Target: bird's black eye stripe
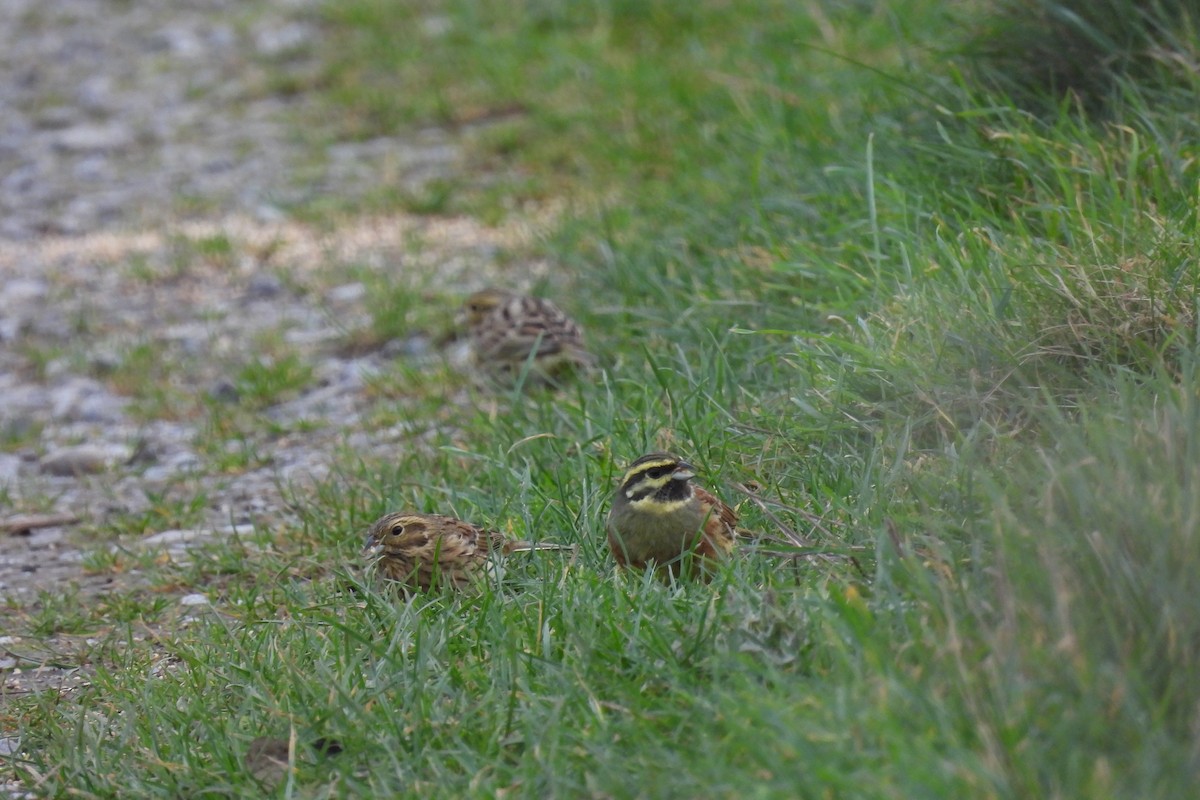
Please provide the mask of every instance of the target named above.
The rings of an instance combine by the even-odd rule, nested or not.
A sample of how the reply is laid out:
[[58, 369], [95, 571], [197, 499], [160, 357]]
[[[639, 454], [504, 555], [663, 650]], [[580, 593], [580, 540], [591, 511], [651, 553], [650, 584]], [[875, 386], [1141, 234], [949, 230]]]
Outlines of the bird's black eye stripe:
[[659, 466], [647, 470], [647, 476], [652, 479], [658, 479], [669, 473], [673, 469], [669, 466]]

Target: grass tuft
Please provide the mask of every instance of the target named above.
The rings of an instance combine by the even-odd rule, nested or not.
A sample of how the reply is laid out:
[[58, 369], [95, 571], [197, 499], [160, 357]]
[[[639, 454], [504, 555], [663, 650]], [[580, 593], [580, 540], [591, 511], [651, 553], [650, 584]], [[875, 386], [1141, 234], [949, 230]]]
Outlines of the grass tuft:
[[986, 5], [973, 40], [964, 48], [976, 80], [992, 90], [1042, 114], [1053, 114], [1063, 102], [1092, 113], [1111, 108], [1122, 92], [1122, 82], [1129, 79], [1144, 85], [1177, 83], [1184, 74], [1177, 69], [1181, 63], [1196, 64], [1196, 6], [1186, 0], [1161, 0], [1151, 3], [1122, 0], [1083, 2], [1079, 0], [996, 0]]

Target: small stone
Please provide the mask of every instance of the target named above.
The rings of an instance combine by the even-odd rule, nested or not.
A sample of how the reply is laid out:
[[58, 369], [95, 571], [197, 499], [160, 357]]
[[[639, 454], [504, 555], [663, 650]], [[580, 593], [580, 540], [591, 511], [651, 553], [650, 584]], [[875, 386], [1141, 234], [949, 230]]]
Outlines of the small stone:
[[116, 122], [104, 125], [90, 124], [82, 124], [65, 129], [55, 137], [54, 143], [57, 148], [63, 151], [79, 153], [116, 151], [125, 148], [133, 142], [134, 137], [128, 126]]
[[61, 448], [50, 453], [41, 459], [40, 468], [42, 473], [55, 476], [75, 476], [101, 473], [109, 468], [112, 458], [112, 453], [109, 449], [91, 445], [80, 445], [80, 446]]
[[85, 110], [92, 112], [101, 112], [109, 110], [112, 104], [112, 93], [113, 83], [110, 77], [103, 75], [95, 75], [82, 81], [75, 92], [75, 98], [78, 105]]
[[[28, 332], [32, 334], [51, 340], [64, 341], [72, 340], [78, 335], [72, 326], [72, 322], [64, 315], [42, 314], [28, 316]], [[62, 359], [55, 359], [47, 366], [48, 370], [55, 362], [66, 361]], [[52, 225], [45, 227], [45, 231], [58, 230]], [[51, 377], [48, 372], [47, 377]]]
[[46, 280], [39, 278], [16, 278], [5, 281], [0, 290], [0, 306], [19, 308], [26, 305], [44, 300], [49, 292], [49, 285]]
[[336, 287], [332, 289], [328, 292], [328, 300], [332, 303], [350, 303], [357, 302], [366, 296], [366, 288], [364, 284], [360, 282], [356, 282]]
[[284, 287], [282, 281], [276, 276], [270, 273], [261, 272], [253, 275], [249, 280], [247, 284], [244, 297], [248, 300], [257, 300], [270, 299], [276, 297], [282, 293]]
[[7, 193], [19, 195], [28, 193], [37, 185], [39, 176], [41, 171], [36, 163], [27, 163], [10, 171], [7, 176], [0, 181], [0, 189]]
[[316, 365], [313, 371], [313, 376], [319, 386], [334, 386], [347, 391], [355, 391], [362, 388], [366, 379], [377, 376], [381, 371], [379, 367], [365, 359], [345, 360], [334, 358], [329, 358]]
[[155, 456], [162, 461], [151, 466], [142, 473], [142, 479], [148, 483], [153, 483], [166, 481], [180, 474], [200, 468], [202, 462], [198, 455], [190, 451], [183, 450], [173, 453]]
[[142, 540], [142, 544], [148, 546], [166, 546], [179, 545], [212, 538], [212, 532], [198, 529], [170, 529], [146, 537]]
[[113, 374], [122, 366], [123, 360], [119, 354], [111, 350], [105, 349], [91, 353], [87, 359], [88, 366], [93, 374], [105, 376]]
[[453, 21], [448, 15], [430, 15], [420, 19], [419, 26], [421, 31], [427, 38], [441, 38], [450, 33], [453, 28]]
[[208, 33], [206, 39], [211, 46], [217, 49], [226, 49], [236, 46], [238, 42], [237, 35], [233, 28], [227, 25], [219, 24], [213, 27]]
[[27, 325], [27, 321], [24, 318], [16, 316], [11, 316], [7, 317], [0, 317], [0, 341], [15, 341], [21, 337], [23, 330]]
[[18, 753], [20, 749], [20, 743], [21, 741], [19, 737], [2, 737], [0, 740], [0, 757], [10, 757]]
[[259, 203], [253, 206], [252, 212], [255, 219], [260, 222], [265, 223], [277, 223], [288, 219], [288, 214], [277, 206], [266, 203]]
[[101, 154], [93, 154], [80, 159], [74, 166], [72, 171], [75, 178], [82, 182], [98, 182], [107, 177], [109, 162], [107, 157]]
[[[105, 386], [92, 379], [69, 376], [61, 384], [50, 391], [51, 412], [54, 418], [63, 420], [93, 422], [116, 422], [123, 419], [125, 406], [127, 401], [110, 393]], [[70, 364], [48, 365], [47, 376], [55, 374], [51, 369], [51, 365], [56, 370], [70, 370]]]
[[222, 154], [206, 161], [200, 168], [202, 172], [213, 175], [227, 172], [233, 169], [237, 166], [237, 161], [230, 157]]
[[381, 355], [385, 358], [422, 358], [431, 354], [433, 343], [431, 337], [424, 333], [416, 333], [406, 337], [390, 340], [381, 349]]
[[[15, 484], [19, 479], [23, 462], [20, 456], [12, 453], [0, 453], [0, 488], [10, 485]], [[2, 431], [3, 426], [0, 426], [0, 433], [4, 432]]]
[[75, 109], [69, 106], [52, 106], [41, 110], [38, 114], [36, 120], [38, 127], [45, 129], [61, 129], [67, 127], [76, 121], [78, 115]]
[[279, 27], [273, 26], [265, 27], [256, 33], [255, 40], [256, 48], [259, 54], [268, 58], [283, 55], [297, 51], [309, 44], [314, 39], [314, 33], [311, 27], [302, 23], [291, 23]]
[[163, 339], [176, 344], [183, 353], [190, 356], [202, 356], [210, 353], [212, 346], [211, 335], [207, 324], [196, 322], [185, 322], [169, 326], [163, 331]]
[[207, 393], [210, 399], [220, 403], [233, 404], [237, 403], [240, 399], [240, 394], [235, 383], [228, 378], [223, 377], [216, 381], [209, 389]]
[[94, 423], [110, 423], [122, 421], [125, 417], [125, 409], [127, 401], [106, 392], [83, 398], [78, 405], [75, 414], [75, 419], [81, 422]]
[[202, 55], [205, 49], [204, 43], [200, 35], [194, 30], [183, 24], [165, 26], [154, 34], [152, 43], [157, 46], [170, 51], [174, 55], [181, 58], [193, 58]]
[[180, 598], [180, 604], [184, 606], [194, 606], [209, 605], [209, 600], [204, 594], [196, 593], [192, 593], [184, 596]]

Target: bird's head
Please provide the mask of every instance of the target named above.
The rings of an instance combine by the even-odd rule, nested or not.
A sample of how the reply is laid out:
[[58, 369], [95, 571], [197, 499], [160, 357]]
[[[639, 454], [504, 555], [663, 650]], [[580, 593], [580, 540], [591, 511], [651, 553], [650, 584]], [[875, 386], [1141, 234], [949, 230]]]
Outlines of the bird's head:
[[690, 464], [671, 454], [658, 452], [645, 455], [633, 462], [626, 471], [618, 491], [618, 502], [653, 513], [668, 513], [692, 501], [693, 491], [690, 481], [695, 475], [695, 470]]
[[420, 516], [403, 513], [392, 513], [384, 516], [377, 520], [368, 531], [365, 548], [369, 553], [380, 553], [394, 551], [402, 547], [409, 547], [424, 543], [428, 538], [428, 520]]
[[478, 325], [490, 315], [496, 309], [510, 300], [513, 296], [510, 292], [492, 287], [474, 293], [465, 300], [456, 318], [457, 323], [461, 326], [472, 327]]

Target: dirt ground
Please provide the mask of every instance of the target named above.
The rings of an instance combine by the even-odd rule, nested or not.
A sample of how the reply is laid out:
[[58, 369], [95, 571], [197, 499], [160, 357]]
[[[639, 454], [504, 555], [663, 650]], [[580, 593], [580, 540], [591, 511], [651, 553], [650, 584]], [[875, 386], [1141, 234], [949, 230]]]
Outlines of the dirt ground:
[[[460, 169], [459, 145], [444, 131], [428, 130], [366, 142], [305, 143], [295, 132], [293, 119], [304, 97], [279, 98], [266, 91], [266, 70], [312, 70], [311, 55], [321, 33], [308, 0], [269, 3], [216, 0], [194, 3], [11, 0], [0, 5], [0, 67], [14, 79], [0, 82], [0, 556], [0, 597], [11, 610], [34, 606], [41, 590], [78, 587], [79, 601], [138, 579], [136, 571], [115, 576], [85, 570], [86, 553], [97, 544], [83, 533], [146, 513], [165, 497], [204, 496], [207, 502], [188, 529], [149, 530], [119, 546], [157, 548], [176, 555], [191, 543], [290, 513], [279, 486], [300, 487], [326, 476], [337, 444], [349, 443], [365, 453], [390, 446], [389, 433], [358, 430], [367, 382], [398, 356], [420, 358], [431, 345], [417, 335], [389, 349], [347, 356], [337, 344], [346, 331], [369, 323], [360, 272], [419, 270], [464, 291], [489, 271], [496, 252], [532, 235], [528, 228], [490, 229], [470, 220], [388, 216], [318, 227], [290, 219], [287, 208], [329, 192], [352, 199], [386, 181], [413, 187]], [[131, 354], [142, 354], [146, 380], [169, 380], [171, 390], [221, 398], [233, 391], [223, 364], [264, 337], [274, 337], [312, 368], [317, 380], [270, 412], [278, 421], [317, 420], [310, 433], [273, 440], [269, 456], [230, 480], [196, 449], [202, 420], [149, 415], [134, 406], [139, 387], [121, 387]], [[0, 617], [0, 697], [86, 680], [87, 640], [17, 636]], [[195, 256], [207, 246], [221, 250], [211, 259]], [[182, 595], [180, 617], [197, 598]]]

